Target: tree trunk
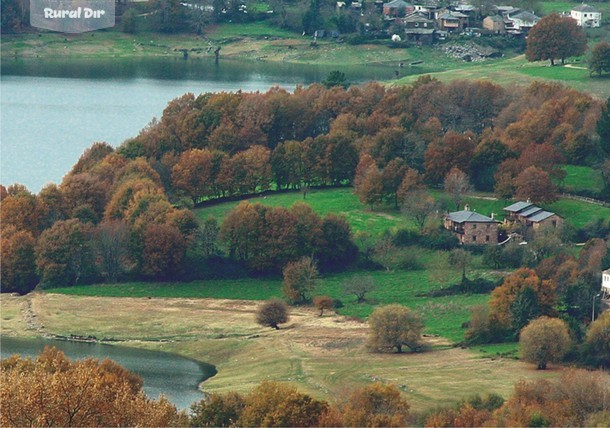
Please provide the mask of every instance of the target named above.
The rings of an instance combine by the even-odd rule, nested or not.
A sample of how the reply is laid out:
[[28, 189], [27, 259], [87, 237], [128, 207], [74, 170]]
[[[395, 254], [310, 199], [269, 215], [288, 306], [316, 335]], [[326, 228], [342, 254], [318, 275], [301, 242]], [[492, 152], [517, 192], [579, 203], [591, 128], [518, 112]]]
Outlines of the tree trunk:
[[554, 60], [553, 58], [550, 59], [551, 63], [551, 66], [554, 66], [555, 65]]
[[545, 362], [539, 362], [538, 365], [538, 369], [541, 370], [545, 370], [547, 366], [547, 363]]
[[398, 344], [400, 345], [397, 345], [397, 353], [402, 353], [402, 345]]

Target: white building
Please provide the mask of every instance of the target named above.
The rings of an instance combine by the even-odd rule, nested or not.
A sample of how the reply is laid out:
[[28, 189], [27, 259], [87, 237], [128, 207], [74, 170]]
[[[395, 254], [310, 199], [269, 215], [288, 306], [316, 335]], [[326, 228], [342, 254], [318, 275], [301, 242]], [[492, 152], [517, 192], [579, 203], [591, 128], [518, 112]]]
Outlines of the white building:
[[593, 28], [600, 27], [601, 23], [601, 12], [598, 11], [593, 7], [583, 3], [580, 5], [573, 8], [570, 12], [570, 16], [576, 21], [579, 26], [587, 28]]
[[602, 287], [601, 285], [602, 298], [610, 298], [610, 269], [608, 269], [602, 272]]

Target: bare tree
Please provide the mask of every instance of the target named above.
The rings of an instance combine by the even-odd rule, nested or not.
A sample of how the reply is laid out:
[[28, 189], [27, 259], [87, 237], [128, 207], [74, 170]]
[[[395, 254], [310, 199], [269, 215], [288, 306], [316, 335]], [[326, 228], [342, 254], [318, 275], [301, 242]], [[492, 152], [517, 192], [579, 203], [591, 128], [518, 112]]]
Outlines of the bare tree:
[[405, 193], [402, 211], [405, 215], [413, 220], [419, 228], [421, 233], [423, 230], [427, 220], [431, 216], [437, 211], [437, 204], [432, 197], [428, 196], [425, 190], [420, 190], [418, 189]]
[[444, 188], [447, 193], [450, 194], [452, 199], [456, 206], [457, 211], [462, 204], [464, 194], [470, 191], [472, 187], [470, 183], [468, 175], [456, 167], [453, 167], [446, 176], [444, 182]]
[[366, 299], [365, 297], [368, 292], [374, 291], [377, 287], [377, 285], [372, 277], [368, 275], [364, 276], [358, 275], [343, 281], [343, 290], [345, 294], [351, 294], [355, 295], [357, 299], [357, 303], [363, 303]]
[[263, 304], [257, 311], [256, 316], [257, 323], [263, 326], [267, 326], [279, 330], [279, 325], [288, 321], [289, 319], [288, 307], [286, 303], [278, 299], [273, 299]]

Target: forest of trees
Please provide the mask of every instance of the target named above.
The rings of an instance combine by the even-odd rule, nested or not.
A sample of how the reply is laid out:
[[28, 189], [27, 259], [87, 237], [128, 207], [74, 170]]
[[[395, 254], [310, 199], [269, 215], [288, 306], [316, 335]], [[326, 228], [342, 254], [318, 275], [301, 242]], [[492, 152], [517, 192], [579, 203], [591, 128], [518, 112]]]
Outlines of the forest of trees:
[[[435, 202], [421, 196], [425, 185], [445, 185], [459, 206], [460, 195], [469, 187], [465, 174], [477, 190], [494, 190], [500, 198], [524, 197], [539, 201], [551, 201], [565, 173], [559, 167], [566, 162], [610, 171], [610, 146], [607, 141], [608, 106], [583, 93], [554, 84], [536, 83], [526, 87], [502, 87], [489, 82], [459, 81], [445, 84], [425, 76], [411, 86], [385, 87], [375, 83], [350, 87], [299, 86], [292, 94], [276, 87], [264, 93], [187, 94], [170, 102], [161, 117], [116, 149], [105, 143], [94, 143], [82, 156], [59, 185], [49, 184], [35, 195], [19, 183], [0, 187], [2, 240], [2, 291], [29, 292], [40, 280], [44, 286], [70, 285], [98, 281], [114, 282], [128, 278], [161, 279], [198, 276], [197, 266], [213, 258], [257, 272], [280, 272], [286, 263], [311, 255], [321, 270], [340, 270], [356, 259], [357, 250], [347, 221], [331, 214], [321, 218], [306, 205], [307, 190], [313, 187], [354, 185], [363, 202], [372, 206], [384, 202], [403, 207], [422, 227]], [[200, 225], [191, 209], [203, 203], [281, 189], [301, 189], [305, 200], [288, 210], [243, 203], [220, 224], [211, 218]], [[605, 190], [594, 196], [607, 198], [610, 191], [610, 173], [604, 174]]]

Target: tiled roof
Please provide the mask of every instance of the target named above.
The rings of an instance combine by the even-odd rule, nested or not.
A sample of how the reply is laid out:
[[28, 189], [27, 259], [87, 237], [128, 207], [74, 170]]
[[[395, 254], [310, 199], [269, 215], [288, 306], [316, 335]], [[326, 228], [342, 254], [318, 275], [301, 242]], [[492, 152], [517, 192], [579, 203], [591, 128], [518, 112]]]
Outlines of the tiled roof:
[[397, 8], [405, 8], [413, 6], [403, 0], [394, 0], [386, 4], [385, 2], [383, 5], [384, 7]]
[[452, 221], [458, 223], [470, 222], [483, 223], [498, 223], [497, 221], [491, 218], [472, 211], [466, 210], [461, 211], [449, 213], [447, 217]]
[[527, 217], [535, 214], [543, 210], [542, 209], [542, 208], [533, 205], [519, 212], [518, 214], [522, 216]]
[[513, 15], [514, 14], [509, 14], [508, 19], [512, 20], [513, 19], [518, 19], [527, 22], [535, 22], [539, 20], [540, 18], [533, 14], [529, 12], [525, 11], [521, 11]]
[[533, 203], [520, 201], [509, 206], [504, 208], [505, 211], [514, 212], [518, 212], [524, 209], [533, 205]]
[[556, 214], [551, 212], [546, 211], [542, 211], [528, 217], [527, 216], [527, 220], [534, 222], [539, 222], [544, 220]]
[[586, 4], [582, 4], [580, 5], [575, 7], [570, 10], [572, 10], [582, 12], [591, 12], [596, 13], [599, 11], [593, 7]]

